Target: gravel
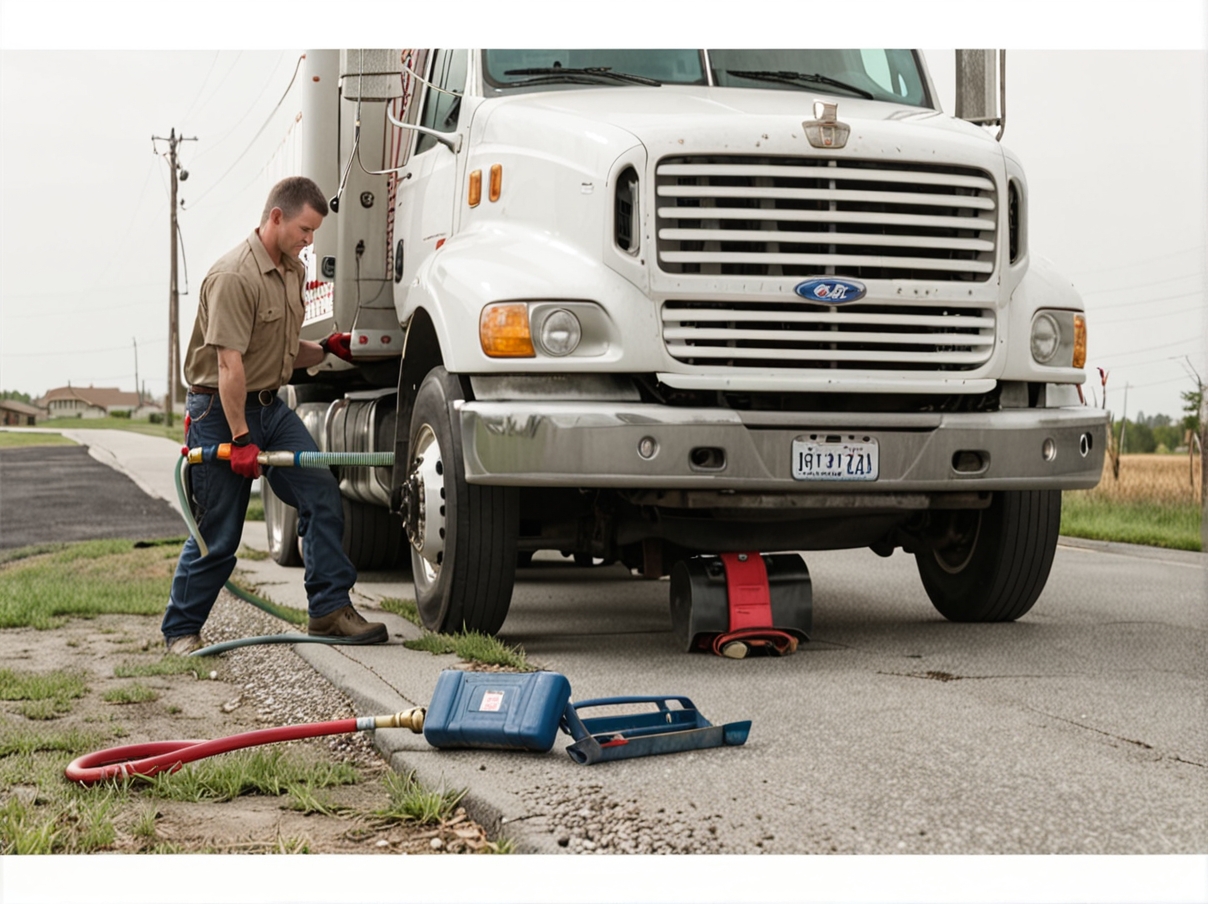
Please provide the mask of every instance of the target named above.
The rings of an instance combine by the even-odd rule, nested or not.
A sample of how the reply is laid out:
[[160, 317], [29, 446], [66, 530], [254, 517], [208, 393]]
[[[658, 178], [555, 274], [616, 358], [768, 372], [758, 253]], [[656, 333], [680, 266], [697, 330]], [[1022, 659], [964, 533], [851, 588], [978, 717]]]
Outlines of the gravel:
[[[243, 647], [229, 651], [214, 659], [224, 679], [239, 688], [239, 695], [226, 704], [233, 709], [238, 706], [255, 707], [258, 721], [270, 726], [287, 725], [349, 718], [358, 715], [349, 698], [296, 654], [288, 643]], [[220, 595], [203, 629], [202, 638], [207, 645], [243, 638], [300, 631], [223, 590]], [[367, 733], [358, 732], [290, 743], [324, 745], [345, 762], [361, 767], [383, 767], [384, 763]]]

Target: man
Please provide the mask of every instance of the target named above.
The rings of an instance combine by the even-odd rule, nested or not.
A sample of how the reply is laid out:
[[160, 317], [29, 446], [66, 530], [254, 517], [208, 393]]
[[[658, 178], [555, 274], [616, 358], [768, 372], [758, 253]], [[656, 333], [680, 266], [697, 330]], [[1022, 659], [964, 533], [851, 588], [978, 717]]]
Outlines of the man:
[[[302, 421], [275, 394], [295, 369], [321, 363], [328, 345], [300, 340], [305, 269], [299, 259], [329, 210], [318, 185], [302, 176], [281, 180], [270, 192], [258, 229], [214, 265], [202, 283], [198, 310], [185, 361], [185, 376], [190, 388], [186, 403], [186, 443], [191, 447], [230, 442], [232, 447], [231, 461], [194, 466], [190, 471], [191, 497], [199, 531], [210, 549], [204, 558], [192, 536], [181, 551], [161, 629], [170, 653], [184, 655], [201, 647], [200, 630], [234, 567], [253, 479], [261, 476], [257, 456], [262, 448], [318, 451]], [[328, 469], [266, 468], [265, 474], [276, 496], [299, 510], [298, 533], [303, 539], [306, 587], [309, 603], [308, 634], [346, 638], [355, 643], [383, 643], [388, 638], [384, 624], [367, 622], [350, 604], [349, 589], [356, 580], [355, 568], [342, 550], [343, 512], [337, 481]]]

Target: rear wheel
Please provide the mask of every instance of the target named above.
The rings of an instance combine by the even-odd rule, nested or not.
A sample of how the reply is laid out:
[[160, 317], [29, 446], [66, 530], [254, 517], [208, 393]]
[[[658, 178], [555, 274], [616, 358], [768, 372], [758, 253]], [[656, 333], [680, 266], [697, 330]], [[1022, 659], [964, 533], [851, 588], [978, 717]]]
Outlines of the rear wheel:
[[263, 475], [260, 479], [260, 493], [263, 505], [269, 552], [274, 561], [283, 566], [292, 567], [300, 566], [303, 562], [298, 534], [298, 511], [283, 501], [274, 493], [268, 480]]
[[936, 609], [948, 620], [963, 622], [999, 622], [1016, 620], [1030, 610], [1042, 592], [1050, 572], [1059, 534], [1062, 493], [1055, 490], [997, 492], [988, 509], [953, 512], [944, 546], [916, 554], [916, 562], [924, 587]]
[[517, 564], [518, 494], [516, 488], [466, 484], [459, 427], [452, 419], [451, 404], [464, 398], [459, 381], [439, 366], [426, 375], [418, 390], [411, 417], [407, 475], [402, 494], [405, 527], [409, 539], [417, 605], [424, 627], [439, 632], [466, 630], [493, 634], [502, 626], [510, 604]]
[[343, 508], [345, 521], [342, 545], [346, 554], [358, 570], [369, 570], [391, 568], [399, 562], [403, 549], [403, 531], [399, 520], [385, 508], [343, 498]]

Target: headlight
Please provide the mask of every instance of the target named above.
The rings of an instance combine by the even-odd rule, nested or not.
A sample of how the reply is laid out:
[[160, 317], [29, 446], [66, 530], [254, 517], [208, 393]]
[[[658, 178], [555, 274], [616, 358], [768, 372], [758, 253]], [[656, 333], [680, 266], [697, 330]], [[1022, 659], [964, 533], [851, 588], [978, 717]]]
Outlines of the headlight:
[[1061, 345], [1061, 330], [1055, 318], [1050, 313], [1040, 313], [1033, 319], [1031, 333], [1031, 350], [1034, 360], [1041, 364], [1048, 364], [1053, 361]]
[[540, 325], [539, 342], [542, 350], [553, 356], [561, 357], [571, 354], [579, 345], [582, 335], [582, 329], [579, 319], [570, 311], [563, 309], [557, 309], [546, 316]]

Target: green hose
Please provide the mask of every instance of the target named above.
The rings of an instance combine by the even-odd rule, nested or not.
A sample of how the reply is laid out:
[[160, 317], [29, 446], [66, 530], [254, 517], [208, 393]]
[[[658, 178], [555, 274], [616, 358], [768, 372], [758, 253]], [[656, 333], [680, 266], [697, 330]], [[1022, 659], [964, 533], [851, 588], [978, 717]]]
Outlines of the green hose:
[[[284, 643], [321, 643], [331, 645], [356, 643], [345, 637], [330, 637], [286, 634], [247, 638], [211, 645], [192, 652], [189, 656], [207, 656], [248, 645]], [[281, 606], [242, 589], [228, 580], [224, 587], [236, 597], [249, 603], [267, 613], [292, 624], [301, 624], [308, 620], [307, 614], [296, 609]], [[191, 535], [197, 543], [202, 557], [208, 556], [208, 548], [201, 536], [200, 531], [191, 511], [184, 485], [184, 469], [188, 464], [186, 457], [180, 457], [175, 470], [175, 485], [182, 514]], [[323, 455], [327, 453], [305, 453], [303, 454]]]

